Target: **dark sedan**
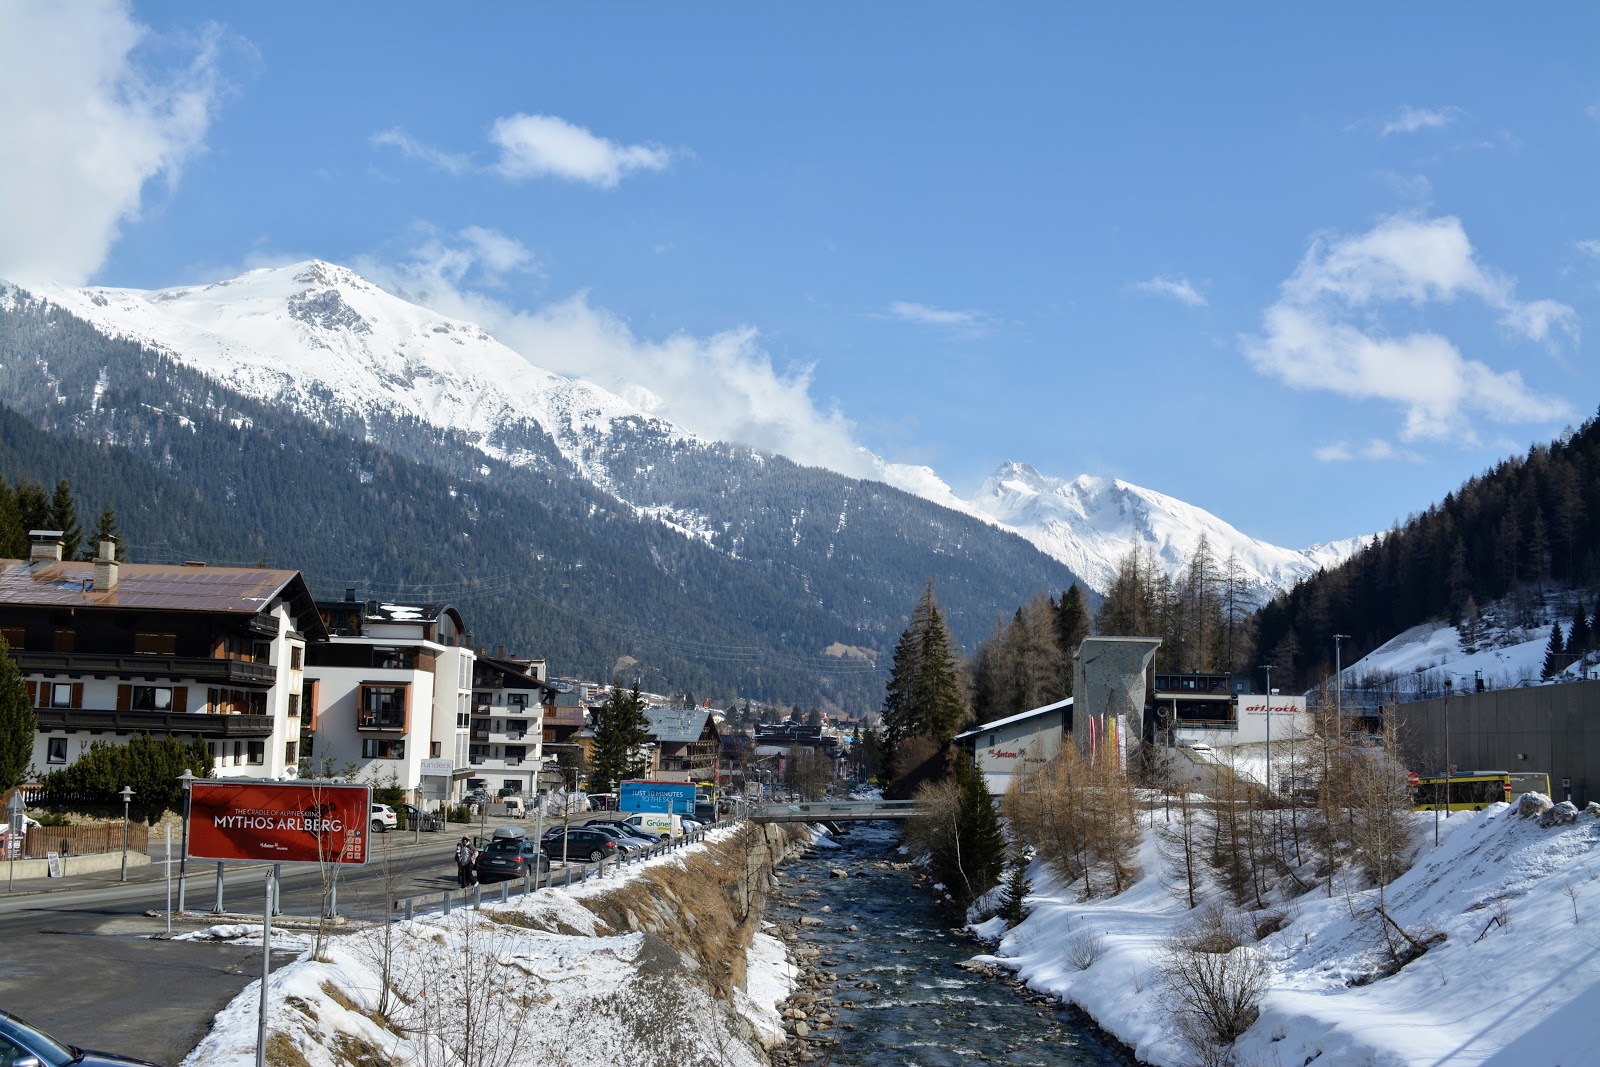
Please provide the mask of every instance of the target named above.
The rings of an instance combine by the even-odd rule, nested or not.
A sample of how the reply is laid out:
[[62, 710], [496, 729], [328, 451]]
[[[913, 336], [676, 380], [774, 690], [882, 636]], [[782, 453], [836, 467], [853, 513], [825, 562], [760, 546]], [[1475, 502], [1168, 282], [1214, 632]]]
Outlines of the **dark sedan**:
[[63, 1043], [6, 1011], [0, 1009], [0, 1063], [21, 1065], [32, 1061], [43, 1067], [146, 1067], [161, 1067], [148, 1060], [85, 1049]]
[[484, 882], [523, 877], [525, 872], [542, 873], [549, 870], [549, 860], [532, 840], [520, 837], [495, 839], [488, 842], [478, 854], [475, 865], [480, 883]]

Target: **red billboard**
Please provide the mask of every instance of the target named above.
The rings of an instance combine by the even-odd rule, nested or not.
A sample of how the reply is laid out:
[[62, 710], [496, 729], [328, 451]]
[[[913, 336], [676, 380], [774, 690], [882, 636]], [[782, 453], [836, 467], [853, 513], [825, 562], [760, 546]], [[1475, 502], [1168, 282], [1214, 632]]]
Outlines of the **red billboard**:
[[191, 787], [187, 857], [202, 860], [366, 864], [369, 835], [371, 786], [327, 783], [291, 783], [245, 780], [195, 780]]

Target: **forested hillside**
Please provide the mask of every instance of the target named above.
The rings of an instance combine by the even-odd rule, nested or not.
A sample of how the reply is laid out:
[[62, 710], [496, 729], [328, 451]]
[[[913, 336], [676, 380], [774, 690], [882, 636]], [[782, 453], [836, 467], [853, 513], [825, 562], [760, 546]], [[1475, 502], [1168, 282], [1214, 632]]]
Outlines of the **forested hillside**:
[[[51, 308], [15, 303], [0, 312], [0, 365], [5, 399], [19, 414], [4, 415], [0, 477], [52, 486], [65, 477], [86, 514], [114, 507], [132, 560], [197, 559], [301, 568], [319, 595], [339, 596], [348, 585], [364, 596], [446, 600], [462, 607], [477, 642], [547, 656], [556, 669], [608, 679], [624, 656], [646, 687], [731, 701], [735, 694], [770, 700], [874, 708], [881, 700], [885, 653], [926, 579], [935, 579], [957, 638], [972, 647], [997, 614], [1042, 589], [1067, 587], [1072, 574], [1019, 539], [894, 490], [758, 455], [732, 475], [737, 455], [721, 446], [637, 457], [638, 478], [689, 497], [700, 492], [707, 512], [721, 516], [718, 548], [662, 525], [578, 478], [552, 446], [539, 464], [514, 467], [488, 458], [451, 434], [405, 420], [329, 427], [241, 397], [161, 355], [105, 335]], [[722, 483], [691, 488], [720, 465]]]
[[1350, 635], [1342, 650], [1347, 664], [1405, 629], [1433, 618], [1471, 620], [1481, 603], [1507, 598], [1527, 617], [1517, 622], [1532, 626], [1541, 595], [1553, 587], [1594, 585], [1600, 578], [1600, 421], [1589, 419], [1578, 431], [1501, 463], [1381, 537], [1342, 566], [1312, 577], [1267, 604], [1259, 614], [1255, 663], [1272, 664], [1289, 687], [1306, 688], [1331, 671], [1334, 633]]

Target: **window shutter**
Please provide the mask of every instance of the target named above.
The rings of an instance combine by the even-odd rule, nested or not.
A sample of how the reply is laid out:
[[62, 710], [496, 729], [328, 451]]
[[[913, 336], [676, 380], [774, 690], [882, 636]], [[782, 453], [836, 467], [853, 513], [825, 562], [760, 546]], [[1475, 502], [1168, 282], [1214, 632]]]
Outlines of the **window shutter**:
[[131, 709], [132, 692], [132, 688], [131, 684], [118, 684], [116, 709], [120, 711], [126, 711]]
[[70, 706], [73, 708], [83, 708], [83, 699], [84, 687], [82, 683], [73, 683], [71, 689], [71, 699]]
[[182, 686], [173, 688], [172, 707], [173, 713], [178, 714], [184, 714], [187, 710], [187, 701], [188, 687]]
[[30, 707], [38, 707], [38, 702], [37, 698], [38, 692], [38, 683], [29, 681], [25, 683]]

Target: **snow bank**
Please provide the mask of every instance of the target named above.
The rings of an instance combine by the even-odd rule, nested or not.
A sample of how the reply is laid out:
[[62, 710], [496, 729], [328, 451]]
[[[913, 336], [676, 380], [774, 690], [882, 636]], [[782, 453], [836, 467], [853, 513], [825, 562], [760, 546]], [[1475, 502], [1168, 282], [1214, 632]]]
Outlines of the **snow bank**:
[[[1287, 923], [1258, 944], [1273, 962], [1274, 976], [1257, 1022], [1236, 1044], [1239, 1062], [1248, 1064], [1477, 1065], [1576, 1064], [1596, 1062], [1594, 1006], [1600, 996], [1600, 819], [1589, 813], [1549, 827], [1502, 804], [1443, 820], [1437, 848], [1432, 814], [1417, 814], [1415, 828], [1421, 853], [1413, 868], [1383, 891], [1386, 908], [1412, 935], [1443, 934], [1446, 939], [1390, 977], [1372, 910], [1379, 891], [1336, 886], [1333, 897], [1320, 889], [1280, 904]], [[1075, 887], [1061, 886], [1041, 863], [1032, 864], [1031, 913], [1023, 923], [1004, 932], [994, 920], [972, 928], [995, 946], [978, 960], [1007, 966], [1034, 988], [1079, 1005], [1150, 1064], [1177, 1066], [1192, 1059], [1173, 1031], [1167, 995], [1160, 991], [1156, 959], [1166, 935], [1189, 916], [1152, 833], [1147, 833], [1140, 857], [1145, 873], [1137, 884], [1116, 898], [1079, 901]]]

